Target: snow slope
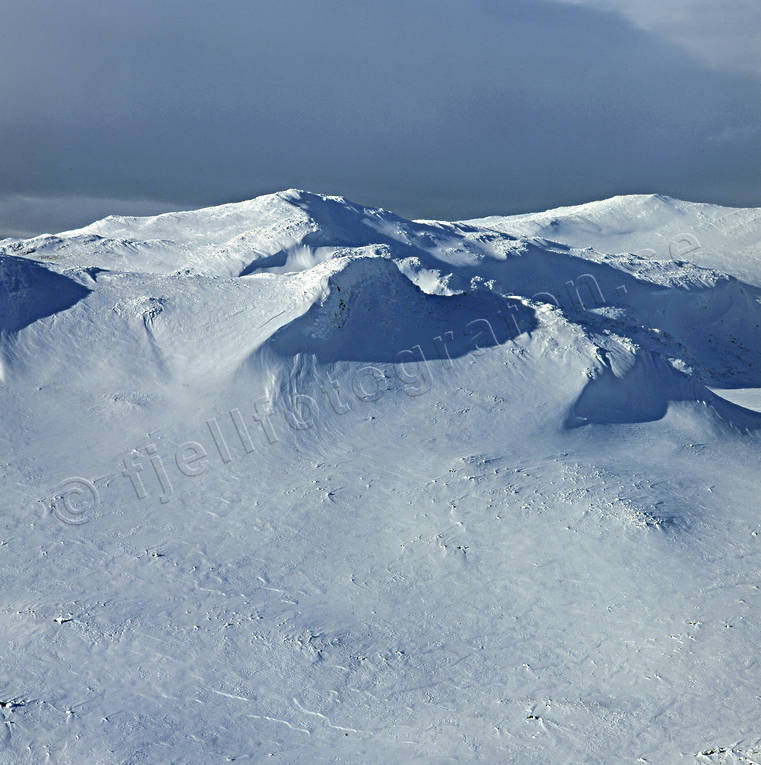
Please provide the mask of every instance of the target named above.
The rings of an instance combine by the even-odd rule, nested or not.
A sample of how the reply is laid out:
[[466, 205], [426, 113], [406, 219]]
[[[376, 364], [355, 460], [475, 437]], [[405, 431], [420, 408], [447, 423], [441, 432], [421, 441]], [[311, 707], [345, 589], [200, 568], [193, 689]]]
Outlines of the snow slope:
[[[455, 223], [411, 220], [338, 198], [291, 190], [236, 204], [145, 218], [109, 217], [76, 231], [0, 243], [0, 462], [3, 467], [0, 628], [0, 761], [37, 763], [250, 762], [720, 763], [761, 762], [761, 618], [761, 509], [758, 498], [758, 457], [761, 434], [761, 210], [736, 211], [656, 197], [625, 197], [547, 213]], [[701, 247], [671, 255], [663, 243], [689, 233]]]
[[579, 247], [593, 247], [608, 252], [630, 252], [645, 256], [686, 260], [704, 266], [718, 268], [742, 280], [760, 287], [761, 259], [759, 237], [761, 230], [761, 208], [729, 208], [711, 204], [687, 202], [656, 194], [622, 196], [600, 201], [524, 215], [487, 217], [471, 223], [520, 236], [537, 236]]

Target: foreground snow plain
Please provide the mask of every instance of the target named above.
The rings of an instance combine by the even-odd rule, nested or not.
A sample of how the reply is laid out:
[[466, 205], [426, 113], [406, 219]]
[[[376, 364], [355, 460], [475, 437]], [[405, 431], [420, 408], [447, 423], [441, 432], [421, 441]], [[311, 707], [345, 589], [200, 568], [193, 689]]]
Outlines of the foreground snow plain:
[[146, 218], [109, 217], [78, 231], [0, 242], [0, 457], [3, 479], [0, 537], [0, 761], [12, 763], [328, 762], [343, 763], [761, 763], [761, 510], [759, 474], [761, 412], [761, 210], [728, 209], [653, 196], [623, 197], [545, 213], [453, 223], [409, 220], [339, 198], [291, 190], [236, 204]]

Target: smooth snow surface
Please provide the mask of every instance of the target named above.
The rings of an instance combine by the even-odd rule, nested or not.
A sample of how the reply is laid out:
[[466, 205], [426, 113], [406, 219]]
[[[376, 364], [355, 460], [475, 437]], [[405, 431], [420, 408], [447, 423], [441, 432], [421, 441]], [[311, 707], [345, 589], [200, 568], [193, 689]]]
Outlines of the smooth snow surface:
[[713, 392], [735, 404], [757, 412], [761, 412], [761, 388], [752, 388], [750, 389], [732, 389], [726, 390], [714, 389]]
[[761, 763], [761, 402], [761, 210], [736, 210], [649, 196], [623, 197], [545, 213], [457, 223], [408, 220], [338, 198], [291, 190], [236, 204], [146, 218], [109, 217], [80, 230], [0, 243], [0, 460], [2, 464], [0, 762], [17, 763], [391, 763]]

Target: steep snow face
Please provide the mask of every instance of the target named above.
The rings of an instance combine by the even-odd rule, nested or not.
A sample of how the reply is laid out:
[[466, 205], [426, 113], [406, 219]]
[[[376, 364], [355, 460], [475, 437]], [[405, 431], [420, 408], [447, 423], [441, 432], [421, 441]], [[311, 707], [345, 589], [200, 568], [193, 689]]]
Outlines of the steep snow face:
[[[2, 675], [0, 761], [73, 763], [110, 761], [443, 762], [754, 762], [761, 747], [758, 707], [761, 582], [758, 452], [761, 435], [761, 283], [759, 215], [656, 197], [627, 197], [541, 214], [456, 223], [414, 221], [335, 197], [291, 190], [236, 204], [148, 218], [107, 218], [78, 231], [0, 243], [0, 458], [4, 479], [0, 541]], [[698, 237], [701, 247], [686, 255], [663, 249], [676, 233]]]
[[31, 261], [0, 255], [0, 331], [15, 332], [43, 317], [52, 315], [70, 307], [89, 293], [88, 289], [75, 281], [52, 272]]
[[[306, 353], [325, 363], [341, 360], [376, 362], [402, 362], [406, 351], [423, 346], [436, 338], [441, 338], [437, 349], [432, 346], [425, 354], [417, 353], [418, 359], [450, 360], [476, 349], [501, 345], [517, 333], [516, 327], [530, 332], [536, 325], [532, 310], [516, 299], [511, 300], [479, 285], [466, 293], [449, 296], [427, 295], [402, 274], [393, 261], [382, 258], [346, 258], [330, 263], [332, 272], [327, 281], [323, 299], [300, 319], [285, 326], [270, 339], [270, 348], [287, 358]], [[501, 314], [505, 319], [512, 310], [516, 322], [496, 321]], [[400, 320], [401, 316], [414, 317], [414, 321]]]

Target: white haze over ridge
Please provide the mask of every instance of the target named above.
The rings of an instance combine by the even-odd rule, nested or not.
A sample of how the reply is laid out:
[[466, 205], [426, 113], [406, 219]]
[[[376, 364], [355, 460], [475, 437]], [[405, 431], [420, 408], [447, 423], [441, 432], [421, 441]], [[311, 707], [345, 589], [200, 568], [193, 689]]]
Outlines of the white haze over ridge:
[[137, 215], [148, 215], [181, 209], [181, 205], [154, 200], [59, 195], [57, 196], [34, 194], [7, 194], [0, 197], [0, 240], [4, 237], [26, 237], [38, 234], [40, 221], [44, 219], [48, 227], [47, 233], [80, 226], [87, 220], [112, 214]]

